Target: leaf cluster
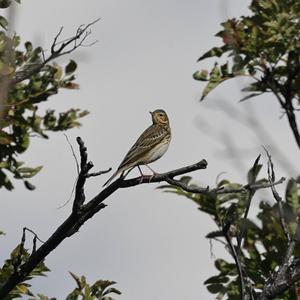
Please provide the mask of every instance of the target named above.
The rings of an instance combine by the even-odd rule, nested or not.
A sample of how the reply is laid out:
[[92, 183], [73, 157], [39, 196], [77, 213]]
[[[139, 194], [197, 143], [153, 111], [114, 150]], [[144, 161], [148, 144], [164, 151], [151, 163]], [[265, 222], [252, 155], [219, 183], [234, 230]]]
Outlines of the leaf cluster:
[[[89, 112], [76, 109], [70, 109], [66, 111], [58, 113], [53, 109], [48, 109], [44, 111], [40, 108], [41, 104], [49, 100], [50, 97], [56, 94], [62, 89], [77, 89], [80, 87], [74, 82], [77, 65], [75, 61], [71, 60], [67, 65], [63, 67], [55, 63], [44, 63], [44, 50], [40, 47], [33, 47], [32, 42], [25, 42], [23, 50], [20, 45], [20, 39], [18, 36], [8, 37], [4, 30], [0, 34], [0, 84], [1, 88], [0, 97], [0, 188], [4, 187], [9, 190], [13, 189], [13, 184], [7, 173], [12, 174], [14, 178], [23, 180], [25, 185], [29, 189], [34, 189], [34, 186], [27, 181], [42, 169], [40, 166], [35, 168], [24, 166], [23, 162], [18, 160], [18, 156], [26, 151], [30, 145], [30, 141], [32, 137], [48, 138], [48, 132], [55, 132], [67, 130], [76, 127], [80, 126], [78, 119], [83, 117]], [[18, 78], [22, 77], [23, 75], [26, 79], [19, 82]]]
[[90, 300], [97, 300], [95, 299], [104, 300], [113, 300], [115, 299], [111, 297], [111, 294], [121, 295], [121, 292], [112, 286], [116, 284], [117, 283], [113, 281], [103, 280], [99, 280], [94, 283], [95, 284], [89, 285], [86, 281], [86, 280], [85, 276], [78, 277], [78, 276], [70, 272], [71, 275], [76, 282], [77, 286], [67, 297], [66, 300], [75, 300], [79, 299]]
[[[219, 194], [215, 192], [199, 194], [187, 192], [176, 186], [162, 186], [165, 191], [186, 197], [197, 204], [199, 210], [209, 215], [217, 226], [217, 230], [211, 232], [206, 235], [208, 239], [217, 241], [226, 244], [226, 239], [224, 229], [228, 230], [231, 240], [236, 241], [235, 246], [238, 252], [241, 263], [247, 279], [247, 289], [253, 293], [255, 299], [261, 292], [268, 278], [276, 268], [282, 262], [286, 249], [286, 238], [282, 229], [278, 205], [272, 198], [270, 201], [262, 200], [260, 203], [257, 219], [253, 220], [248, 217], [248, 210], [255, 191], [251, 190], [244, 192]], [[204, 282], [207, 288], [211, 293], [216, 294], [217, 299], [240, 299], [240, 290], [238, 278], [239, 274], [235, 263], [221, 259], [215, 259], [215, 266], [218, 270], [218, 274], [211, 277]], [[290, 235], [298, 237], [296, 231], [298, 219], [300, 212], [300, 205], [299, 182], [292, 178], [287, 183], [283, 206], [284, 216]], [[267, 180], [263, 178], [257, 179], [262, 166], [259, 162], [259, 156], [247, 175], [248, 185], [259, 185]], [[223, 180], [218, 183], [217, 188], [211, 191], [215, 191], [222, 187], [238, 189], [243, 186], [238, 183], [234, 183], [227, 180]], [[291, 287], [279, 299], [295, 299], [296, 288]], [[294, 253], [295, 257], [300, 255], [300, 243], [297, 242]], [[187, 184], [192, 180], [191, 177], [184, 177], [180, 180]], [[241, 241], [240, 249], [238, 246]]]
[[[86, 300], [114, 300], [111, 295], [114, 294], [119, 295], [122, 293], [112, 286], [117, 283], [113, 281], [103, 280], [99, 280], [92, 284], [88, 284], [84, 276], [79, 277], [71, 272], [70, 273], [78, 286], [66, 296], [66, 300], [75, 300], [79, 299]], [[46, 272], [50, 271], [42, 261], [34, 269], [26, 278], [24, 282], [19, 283], [9, 294], [6, 298], [8, 300], [19, 298], [26, 296], [31, 296], [29, 300], [50, 300], [56, 298], [49, 298], [45, 295], [39, 294], [35, 296], [30, 289], [31, 285], [27, 282], [34, 277], [41, 276], [46, 276]], [[5, 283], [8, 278], [13, 274], [18, 271], [18, 266], [27, 261], [30, 254], [20, 243], [10, 254], [10, 258], [6, 260], [3, 266], [0, 270], [0, 286]]]
[[[27, 261], [30, 255], [28, 250], [24, 248], [22, 244], [19, 244], [11, 253], [9, 259], [5, 260], [4, 264], [0, 270], [0, 286], [2, 286], [12, 274], [14, 274], [19, 271], [18, 268], [21, 264]], [[40, 262], [34, 269], [26, 278], [25, 281], [18, 284], [13, 289], [6, 298], [8, 300], [22, 297], [24, 295], [34, 296], [30, 289], [31, 285], [27, 282], [34, 277], [41, 276], [46, 276], [46, 272], [50, 271], [43, 262]]]
[[216, 63], [210, 72], [207, 70], [202, 70], [195, 72], [193, 76], [197, 80], [208, 82], [202, 93], [202, 100], [216, 87], [221, 83], [229, 79], [241, 76], [247, 76], [253, 79], [253, 82], [243, 90], [251, 93], [241, 100], [245, 100], [254, 97], [266, 92], [275, 91], [284, 97], [293, 97], [299, 100], [300, 90], [300, 74], [299, 70], [300, 56], [300, 39], [299, 35], [300, 25], [300, 5], [298, 0], [280, 1], [282, 0], [253, 0], [250, 6], [251, 15], [238, 18], [232, 18], [222, 23], [222, 30], [215, 35], [222, 39], [222, 45], [211, 49], [201, 56], [198, 61], [208, 58], [216, 57], [214, 58], [224, 57], [228, 61], [223, 64]]
[[[86, 300], [115, 300], [111, 296], [111, 294], [121, 295], [121, 292], [112, 286], [117, 283], [113, 281], [103, 280], [99, 280], [91, 285], [87, 283], [86, 278], [83, 276], [80, 277], [71, 272], [70, 273], [75, 282], [76, 282], [77, 286], [66, 298], [66, 300], [75, 300], [79, 299]], [[29, 298], [29, 300], [54, 300], [57, 298], [50, 298], [42, 294], [38, 294], [35, 298]]]

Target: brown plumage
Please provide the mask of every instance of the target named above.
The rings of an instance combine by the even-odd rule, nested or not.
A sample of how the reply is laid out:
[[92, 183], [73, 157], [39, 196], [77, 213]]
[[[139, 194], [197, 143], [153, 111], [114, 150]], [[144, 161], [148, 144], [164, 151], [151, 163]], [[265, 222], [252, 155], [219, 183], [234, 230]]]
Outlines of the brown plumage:
[[119, 174], [123, 174], [126, 170], [130, 170], [135, 167], [141, 165], [146, 165], [158, 159], [167, 151], [171, 138], [171, 132], [168, 117], [165, 111], [161, 109], [158, 109], [153, 112], [150, 112], [152, 116], [152, 125], [145, 130], [141, 135], [136, 142], [131, 148], [125, 157], [116, 171], [109, 179], [104, 185], [104, 186], [108, 184], [114, 178]]

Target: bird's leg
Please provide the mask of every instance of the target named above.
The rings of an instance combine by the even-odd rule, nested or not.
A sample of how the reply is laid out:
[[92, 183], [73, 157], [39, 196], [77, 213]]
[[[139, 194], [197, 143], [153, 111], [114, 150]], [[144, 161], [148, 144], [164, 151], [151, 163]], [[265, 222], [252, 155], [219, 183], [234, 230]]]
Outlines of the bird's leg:
[[144, 176], [144, 175], [141, 170], [141, 169], [139, 165], [137, 166], [141, 175], [141, 178], [139, 183], [142, 183]]
[[144, 165], [149, 168], [152, 172], [153, 173], [149, 180], [149, 184], [150, 183], [152, 179], [155, 175], [159, 175], [159, 173], [155, 172], [151, 167], [146, 164]]

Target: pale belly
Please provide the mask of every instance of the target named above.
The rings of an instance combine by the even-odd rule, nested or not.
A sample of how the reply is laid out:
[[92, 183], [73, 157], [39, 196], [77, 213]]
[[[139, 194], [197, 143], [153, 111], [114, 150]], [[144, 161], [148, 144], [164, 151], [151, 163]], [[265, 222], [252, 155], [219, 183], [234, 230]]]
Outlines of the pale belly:
[[147, 155], [148, 156], [144, 159], [143, 163], [146, 164], [153, 162], [160, 158], [160, 157], [164, 155], [167, 150], [169, 146], [169, 141], [164, 142], [166, 143], [156, 145]]

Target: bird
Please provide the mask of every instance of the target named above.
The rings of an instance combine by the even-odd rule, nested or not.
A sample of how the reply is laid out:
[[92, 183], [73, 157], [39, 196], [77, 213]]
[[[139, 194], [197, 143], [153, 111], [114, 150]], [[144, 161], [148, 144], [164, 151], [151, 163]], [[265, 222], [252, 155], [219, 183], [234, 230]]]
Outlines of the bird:
[[123, 177], [125, 171], [129, 170], [127, 174], [135, 167], [139, 167], [138, 168], [143, 179], [143, 174], [139, 166], [144, 165], [148, 167], [153, 173], [153, 177], [156, 173], [147, 165], [155, 161], [164, 155], [168, 148], [171, 140], [171, 131], [167, 114], [163, 109], [157, 109], [150, 113], [152, 117], [152, 125], [147, 128], [140, 136], [125, 156], [121, 163], [115, 172], [107, 181], [103, 186], [109, 184], [117, 175], [121, 174], [121, 177]]

